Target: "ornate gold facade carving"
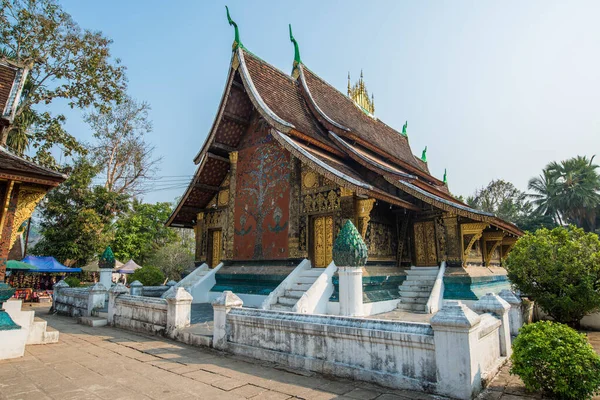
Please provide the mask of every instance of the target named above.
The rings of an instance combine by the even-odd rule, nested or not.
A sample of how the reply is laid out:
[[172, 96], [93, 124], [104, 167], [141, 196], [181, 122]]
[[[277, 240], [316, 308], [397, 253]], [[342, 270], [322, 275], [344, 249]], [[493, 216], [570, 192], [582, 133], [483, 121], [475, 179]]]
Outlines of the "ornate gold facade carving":
[[312, 189], [318, 186], [318, 178], [317, 174], [313, 171], [307, 171], [302, 174], [302, 184], [304, 189]]
[[205, 223], [207, 227], [222, 227], [223, 225], [225, 214], [223, 211], [219, 210], [218, 211], [208, 212], [206, 214], [205, 219]]
[[225, 190], [220, 191], [218, 195], [218, 206], [220, 207], [227, 206], [229, 202], [229, 189], [225, 189]]
[[229, 159], [231, 163], [237, 163], [238, 161], [238, 151], [233, 151], [229, 153]]
[[435, 232], [435, 226], [434, 221], [427, 221], [423, 222], [414, 222], [414, 229], [415, 250], [416, 266], [432, 266], [437, 265], [436, 237]]
[[353, 196], [354, 194], [354, 192], [350, 189], [344, 187], [340, 187], [340, 196], [343, 197]]
[[30, 218], [37, 204], [42, 200], [46, 193], [46, 191], [41, 189], [24, 187], [22, 185], [19, 191], [18, 200], [13, 222], [13, 226], [9, 243], [9, 249], [13, 245], [17, 237], [19, 228], [26, 220]]
[[[486, 223], [466, 223], [460, 225], [461, 229], [461, 233], [463, 245], [463, 261], [466, 262], [473, 246], [482, 236], [484, 230], [490, 225]], [[465, 236], [469, 236], [468, 241], [465, 247]]]
[[330, 216], [321, 216], [314, 218], [313, 225], [314, 225], [313, 234], [314, 255], [315, 261], [315, 267], [326, 267], [331, 263], [332, 259], [333, 235], [333, 217], [329, 215]]
[[302, 209], [302, 213], [317, 213], [328, 212], [340, 209], [340, 199], [337, 191], [332, 189], [328, 191], [311, 194], [306, 194], [303, 199]]
[[502, 241], [501, 246], [502, 244], [502, 249], [501, 260], [504, 261], [507, 257], [509, 253], [517, 242], [518, 238], [510, 236], [505, 236]]
[[376, 199], [368, 198], [370, 199], [356, 199], [356, 216], [357, 228], [361, 234], [361, 235], [365, 240], [368, 224], [370, 220], [370, 214], [373, 208]]
[[505, 235], [505, 232], [501, 231], [495, 232], [487, 232], [483, 233], [484, 251], [484, 255], [485, 265], [488, 266], [491, 264], [492, 258], [494, 253], [502, 243], [502, 241]]

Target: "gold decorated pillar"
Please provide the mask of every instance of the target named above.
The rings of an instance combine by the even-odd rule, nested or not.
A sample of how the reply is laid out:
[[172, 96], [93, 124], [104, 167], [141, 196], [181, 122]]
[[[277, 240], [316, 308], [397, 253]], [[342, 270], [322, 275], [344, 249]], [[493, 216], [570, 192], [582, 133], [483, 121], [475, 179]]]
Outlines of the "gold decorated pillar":
[[502, 245], [502, 242], [505, 235], [504, 231], [497, 231], [495, 232], [487, 232], [483, 233], [483, 250], [485, 265], [490, 266], [492, 261], [493, 255], [497, 248]]
[[349, 189], [340, 186], [340, 204], [342, 223], [342, 227], [345, 222], [348, 218], [357, 227], [354, 193]]
[[[467, 265], [469, 261], [469, 256], [474, 244], [482, 238], [483, 232], [490, 225], [486, 223], [479, 223], [465, 223], [460, 225], [461, 233], [462, 251], [463, 265]], [[477, 260], [477, 263], [482, 264], [484, 260]]]
[[370, 214], [373, 208], [376, 199], [369, 198], [367, 199], [356, 199], [355, 206], [356, 217], [357, 227], [364, 241], [365, 240], [369, 221], [370, 221]]
[[299, 159], [292, 155], [291, 154], [290, 161], [290, 205], [289, 212], [288, 235], [288, 240], [289, 258], [306, 258], [306, 251], [300, 251], [300, 237], [301, 233], [300, 226], [301, 177], [301, 163]]
[[236, 186], [238, 155], [238, 151], [233, 151], [229, 153], [230, 166], [229, 179], [229, 197], [227, 215], [226, 235], [225, 240], [226, 240], [225, 247], [225, 260], [232, 260], [234, 257], [234, 239], [235, 219], [235, 215], [234, 211], [235, 207]]
[[203, 260], [203, 255], [204, 251], [202, 238], [204, 229], [204, 212], [197, 213], [196, 224], [194, 228], [195, 236], [196, 249], [195, 247], [195, 261], [199, 262]]

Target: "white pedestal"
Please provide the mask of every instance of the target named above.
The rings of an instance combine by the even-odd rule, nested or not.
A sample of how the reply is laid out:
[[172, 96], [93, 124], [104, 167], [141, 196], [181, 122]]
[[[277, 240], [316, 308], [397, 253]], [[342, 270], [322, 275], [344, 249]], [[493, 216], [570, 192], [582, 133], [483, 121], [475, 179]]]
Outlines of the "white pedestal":
[[362, 267], [338, 267], [339, 283], [339, 293], [340, 315], [345, 316], [363, 316], [363, 302]]
[[111, 288], [112, 284], [112, 269], [105, 268], [101, 268], [100, 271], [100, 282], [107, 290]]

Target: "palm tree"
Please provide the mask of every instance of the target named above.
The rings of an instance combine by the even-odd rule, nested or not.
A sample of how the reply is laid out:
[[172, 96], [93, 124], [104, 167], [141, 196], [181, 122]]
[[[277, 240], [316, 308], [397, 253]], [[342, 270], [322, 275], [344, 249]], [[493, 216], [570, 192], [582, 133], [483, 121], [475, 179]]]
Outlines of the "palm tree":
[[596, 224], [596, 210], [600, 205], [600, 176], [597, 171], [598, 165], [593, 164], [594, 157], [579, 156], [559, 162], [552, 162], [544, 169], [543, 176], [531, 180], [529, 188], [537, 192], [537, 199], [534, 194], [534, 201], [540, 210], [555, 212], [558, 218], [562, 215], [566, 222], [574, 224], [588, 231], [594, 231]]
[[554, 221], [558, 225], [564, 225], [558, 208], [556, 202], [556, 179], [551, 175], [549, 169], [545, 168], [540, 176], [532, 178], [528, 183], [528, 189], [534, 192], [527, 195], [532, 198], [532, 203], [535, 208], [534, 213], [541, 216], [544, 215], [551, 215]]

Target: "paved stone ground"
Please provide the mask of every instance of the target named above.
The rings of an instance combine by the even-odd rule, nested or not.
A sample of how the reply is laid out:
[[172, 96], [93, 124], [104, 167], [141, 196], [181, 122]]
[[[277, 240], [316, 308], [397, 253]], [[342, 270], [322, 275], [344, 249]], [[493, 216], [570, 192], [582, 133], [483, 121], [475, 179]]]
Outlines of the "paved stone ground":
[[0, 400], [15, 399], [41, 400], [50, 399], [70, 400], [91, 399], [238, 399], [253, 398], [263, 400], [292, 399], [356, 399], [401, 400], [414, 399], [429, 400], [442, 398], [417, 392], [386, 389], [372, 384], [327, 378], [311, 373], [281, 369], [271, 364], [227, 355], [208, 349], [192, 347], [169, 340], [108, 327], [93, 328], [77, 324], [73, 318], [50, 315], [38, 308], [35, 313], [48, 321], [49, 325], [60, 331], [60, 341], [56, 344], [36, 346], [27, 346], [25, 358], [0, 361]]

